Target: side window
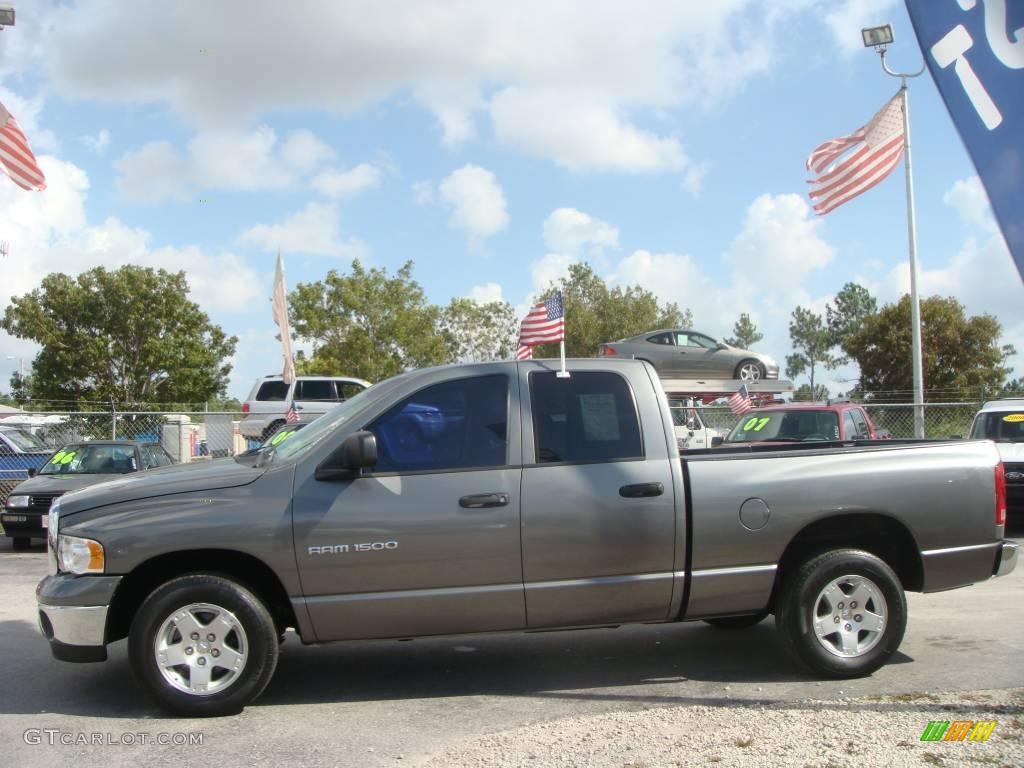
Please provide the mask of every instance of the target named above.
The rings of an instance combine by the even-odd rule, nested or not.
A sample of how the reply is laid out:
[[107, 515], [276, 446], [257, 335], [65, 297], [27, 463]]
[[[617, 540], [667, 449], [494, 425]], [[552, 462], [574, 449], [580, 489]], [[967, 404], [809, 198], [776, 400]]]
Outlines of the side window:
[[153, 468], [165, 466], [169, 466], [172, 462], [169, 456], [162, 447], [153, 445], [154, 446], [143, 446], [141, 450], [144, 462], [147, 464], [147, 468]]
[[335, 384], [333, 380], [298, 380], [296, 383], [294, 400], [303, 401], [334, 401], [338, 400], [335, 388]]
[[147, 470], [156, 466], [149, 446], [140, 446], [139, 451], [141, 457], [143, 470]]
[[679, 346], [699, 346], [689, 333], [675, 333], [675, 343]]
[[715, 341], [709, 337], [699, 334], [694, 334], [689, 334], [690, 345], [701, 347], [707, 349], [714, 349], [718, 346]]
[[283, 401], [286, 399], [289, 387], [282, 381], [271, 380], [263, 383], [258, 390], [256, 397], [256, 401]]
[[539, 372], [530, 374], [530, 388], [533, 413], [537, 463], [564, 462], [592, 462], [644, 457], [638, 417], [628, 384], [622, 376], [608, 372], [574, 372], [570, 378], [560, 379], [552, 372]]
[[669, 333], [663, 333], [646, 338], [649, 342], [662, 345], [673, 345], [673, 335]]
[[507, 434], [509, 399], [509, 379], [504, 374], [449, 381], [423, 389], [392, 408], [366, 428], [376, 435], [378, 443], [378, 462], [373, 472], [435, 471], [500, 466], [507, 463]]
[[348, 400], [366, 389], [360, 383], [345, 381], [339, 381], [335, 383], [341, 400]]
[[857, 439], [859, 432], [857, 425], [854, 422], [853, 413], [850, 411], [845, 411], [843, 417], [843, 424], [845, 436], [846, 439]]
[[854, 421], [857, 426], [857, 431], [862, 438], [866, 439], [870, 437], [870, 431], [868, 427], [866, 419], [862, 411], [858, 409], [852, 411]]

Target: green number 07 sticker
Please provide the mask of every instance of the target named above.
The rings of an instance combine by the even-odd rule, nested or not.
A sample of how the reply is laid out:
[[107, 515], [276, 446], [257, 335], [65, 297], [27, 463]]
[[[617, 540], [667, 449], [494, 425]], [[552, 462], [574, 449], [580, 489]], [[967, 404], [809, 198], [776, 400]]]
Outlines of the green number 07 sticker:
[[752, 431], [757, 432], [761, 431], [770, 421], [770, 417], [756, 417], [756, 416], [749, 419], [743, 426], [743, 431], [746, 432]]

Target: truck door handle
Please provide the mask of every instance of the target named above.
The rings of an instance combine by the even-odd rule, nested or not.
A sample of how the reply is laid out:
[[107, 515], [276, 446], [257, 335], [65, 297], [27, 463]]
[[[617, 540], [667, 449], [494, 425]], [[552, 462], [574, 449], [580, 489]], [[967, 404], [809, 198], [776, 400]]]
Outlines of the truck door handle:
[[619, 495], [625, 498], [635, 498], [654, 497], [662, 495], [664, 491], [664, 487], [662, 483], [658, 482], [652, 483], [645, 483], [625, 485], [619, 488]]
[[475, 494], [464, 496], [459, 499], [459, 505], [464, 508], [473, 509], [508, 506], [509, 502], [509, 494], [505, 493], [485, 493], [483, 494]]

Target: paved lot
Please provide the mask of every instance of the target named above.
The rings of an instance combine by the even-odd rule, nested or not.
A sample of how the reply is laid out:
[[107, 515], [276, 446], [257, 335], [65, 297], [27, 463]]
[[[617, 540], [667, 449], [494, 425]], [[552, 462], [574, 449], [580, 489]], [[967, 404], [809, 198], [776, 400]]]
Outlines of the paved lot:
[[[846, 682], [816, 681], [791, 664], [779, 646], [771, 620], [744, 632], [724, 633], [701, 624], [649, 626], [583, 632], [451, 638], [409, 642], [360, 643], [311, 648], [290, 637], [285, 643], [276, 676], [261, 699], [238, 717], [191, 721], [166, 718], [146, 701], [130, 675], [123, 642], [115, 645], [106, 664], [70, 665], [53, 661], [36, 627], [33, 589], [46, 570], [44, 550], [12, 553], [8, 539], [0, 539], [0, 726], [3, 764], [22, 766], [65, 764], [115, 766], [211, 764], [224, 768], [254, 764], [365, 766], [413, 764], [474, 737], [573, 716], [686, 705], [720, 707], [740, 700], [785, 704], [800, 700], [1024, 687], [1024, 571], [963, 590], [928, 596], [910, 595], [910, 625], [898, 658], [870, 678]], [[25, 729], [59, 729], [64, 733], [93, 735], [116, 744], [62, 745], [26, 743]], [[164, 734], [202, 734], [203, 746], [142, 746]]]

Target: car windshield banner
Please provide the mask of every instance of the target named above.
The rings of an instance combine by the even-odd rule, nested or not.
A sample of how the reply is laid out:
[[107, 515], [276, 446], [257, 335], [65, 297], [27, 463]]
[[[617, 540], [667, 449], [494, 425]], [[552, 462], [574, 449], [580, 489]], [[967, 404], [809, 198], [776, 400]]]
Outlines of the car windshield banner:
[[978, 172], [1019, 273], [1024, 280], [1024, 165], [1024, 3], [1019, 0], [906, 0], [906, 5], [930, 71]]

